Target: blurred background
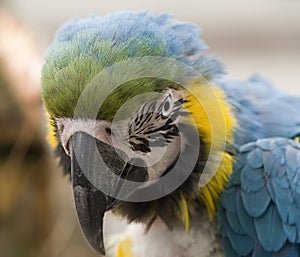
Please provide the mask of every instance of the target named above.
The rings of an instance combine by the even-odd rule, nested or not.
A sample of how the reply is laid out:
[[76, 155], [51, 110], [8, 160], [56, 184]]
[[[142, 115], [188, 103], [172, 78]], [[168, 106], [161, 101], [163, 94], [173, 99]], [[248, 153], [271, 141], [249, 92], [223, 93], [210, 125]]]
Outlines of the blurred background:
[[[284, 89], [293, 94], [300, 94], [300, 1], [277, 1], [273, 0], [263, 1], [245, 1], [159, 0], [43, 0], [0, 0], [0, 257], [64, 257], [95, 256], [84, 241], [77, 222], [73, 205], [72, 194], [68, 179], [63, 177], [52, 154], [44, 140], [46, 132], [45, 119], [40, 98], [40, 74], [44, 53], [50, 43], [57, 28], [64, 22], [75, 16], [84, 17], [90, 14], [103, 15], [116, 10], [150, 10], [154, 12], [172, 12], [177, 19], [198, 23], [203, 30], [202, 37], [210, 48], [208, 52], [214, 54], [226, 65], [228, 76], [244, 79], [257, 72], [269, 78], [276, 87]], [[105, 231], [112, 232], [120, 227], [109, 219]]]

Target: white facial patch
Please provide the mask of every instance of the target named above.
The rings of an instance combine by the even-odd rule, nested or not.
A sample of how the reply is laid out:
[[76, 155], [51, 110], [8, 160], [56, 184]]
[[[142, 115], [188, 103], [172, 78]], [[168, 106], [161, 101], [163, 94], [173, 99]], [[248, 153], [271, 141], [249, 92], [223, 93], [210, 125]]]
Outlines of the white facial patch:
[[105, 133], [107, 129], [111, 130], [111, 123], [106, 121], [100, 120], [102, 121], [87, 119], [81, 119], [61, 118], [57, 118], [56, 121], [58, 133], [60, 136], [61, 143], [65, 151], [69, 156], [70, 154], [68, 144], [69, 141], [72, 136], [73, 135], [77, 132], [84, 132], [96, 138], [101, 138], [101, 141], [111, 145], [112, 143], [111, 136], [110, 138], [109, 133]]

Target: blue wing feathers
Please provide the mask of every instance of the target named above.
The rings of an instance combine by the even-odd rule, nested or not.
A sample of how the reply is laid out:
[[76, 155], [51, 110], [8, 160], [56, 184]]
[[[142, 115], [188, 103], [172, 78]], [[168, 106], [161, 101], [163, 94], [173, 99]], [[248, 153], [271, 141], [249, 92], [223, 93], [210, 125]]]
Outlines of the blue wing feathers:
[[273, 251], [277, 251], [281, 249], [286, 240], [286, 235], [284, 232], [281, 220], [276, 208], [273, 204], [269, 206], [269, 207], [264, 214], [254, 220], [254, 222], [257, 234], [259, 241], [262, 245], [265, 250], [270, 252]]
[[239, 234], [243, 233], [243, 231], [242, 227], [238, 218], [238, 215], [236, 210], [232, 211], [228, 211], [226, 212], [226, 216], [228, 223], [232, 229], [235, 233]]
[[236, 199], [237, 211], [238, 217], [242, 228], [245, 233], [249, 235], [254, 235], [255, 233], [255, 231], [254, 222], [252, 218], [246, 211], [241, 198], [241, 194], [239, 193], [236, 194]]
[[222, 243], [222, 247], [226, 256], [235, 257], [243, 257], [239, 254], [233, 249], [231, 244], [228, 238], [226, 236], [224, 239], [223, 237]]
[[[255, 144], [246, 144], [242, 145], [239, 149], [240, 152], [250, 152], [256, 149], [256, 148]], [[243, 158], [244, 156], [243, 162], [241, 164], [244, 166], [246, 162], [247, 155], [243, 155], [239, 157]]]
[[252, 216], [254, 217], [258, 217], [263, 214], [269, 205], [271, 198], [267, 192], [267, 188], [263, 188], [255, 192], [247, 193], [243, 190], [242, 189], [241, 194], [246, 211]]
[[[221, 231], [222, 237], [227, 239], [223, 246], [226, 257], [234, 256], [285, 257], [299, 257], [300, 231], [300, 196], [299, 191], [300, 175], [300, 144], [291, 139], [281, 138], [269, 138], [267, 139], [261, 139], [241, 147], [237, 158], [237, 162], [234, 166], [232, 178], [222, 196], [219, 208], [219, 223], [224, 225]], [[248, 244], [247, 248], [241, 249], [238, 244], [242, 244], [242, 240], [244, 244]], [[235, 255], [226, 254], [235, 250]], [[257, 158], [258, 153], [262, 156]], [[231, 248], [227, 252], [226, 248]]]
[[260, 149], [258, 148], [253, 151], [250, 152], [247, 156], [247, 163], [250, 167], [254, 168], [258, 168], [262, 167], [263, 163], [263, 151]]
[[274, 166], [276, 165], [276, 158], [272, 152], [268, 151], [264, 153], [263, 157], [264, 161], [264, 165], [265, 171], [266, 172], [268, 176], [271, 176], [271, 171], [274, 170]]
[[265, 181], [262, 171], [261, 173], [261, 169], [252, 169], [251, 167], [247, 166], [243, 168], [245, 169], [249, 169], [249, 172], [242, 172], [241, 175], [241, 182], [243, 185], [243, 190], [247, 193], [256, 192], [261, 189], [265, 186]]
[[[244, 236], [248, 234], [254, 241], [250, 254], [251, 257], [300, 257], [299, 247], [300, 243], [300, 143], [293, 140], [300, 135], [300, 97], [287, 94], [273, 87], [270, 81], [258, 75], [255, 75], [246, 81], [233, 80], [226, 77], [215, 78], [214, 82], [225, 92], [227, 101], [232, 105], [233, 113], [237, 121], [237, 127], [234, 133], [234, 145], [237, 150], [236, 162], [234, 163], [232, 176], [221, 198], [221, 203], [218, 207], [221, 209], [219, 223], [226, 223], [221, 233], [227, 241], [223, 246], [226, 257], [234, 256], [228, 253], [234, 251], [236, 255], [247, 256], [238, 249], [234, 238], [229, 236], [232, 231]], [[236, 201], [232, 201], [234, 194]], [[239, 221], [232, 221], [238, 217]], [[227, 253], [226, 247], [230, 248]], [[233, 209], [232, 205], [237, 205]]]
[[273, 187], [272, 180], [271, 178], [266, 176], [265, 178], [266, 180], [266, 184], [267, 190], [270, 195], [271, 198], [274, 199], [275, 199], [275, 192]]
[[272, 252], [268, 252], [266, 251], [258, 240], [256, 236], [255, 238], [255, 243], [253, 251], [251, 255], [251, 257], [272, 257], [273, 253]]
[[296, 225], [290, 225], [286, 223], [283, 223], [283, 228], [287, 237], [290, 242], [296, 242], [297, 240], [297, 229]]
[[248, 255], [251, 251], [253, 247], [253, 239], [249, 236], [245, 234], [238, 234], [233, 231], [229, 225], [228, 226], [228, 233], [227, 235], [231, 243], [234, 242], [234, 244], [232, 244], [233, 249], [242, 256]]
[[276, 253], [273, 254], [273, 257], [291, 257], [298, 256], [300, 255], [300, 251], [299, 246], [298, 244], [293, 244], [287, 243], [282, 249]]

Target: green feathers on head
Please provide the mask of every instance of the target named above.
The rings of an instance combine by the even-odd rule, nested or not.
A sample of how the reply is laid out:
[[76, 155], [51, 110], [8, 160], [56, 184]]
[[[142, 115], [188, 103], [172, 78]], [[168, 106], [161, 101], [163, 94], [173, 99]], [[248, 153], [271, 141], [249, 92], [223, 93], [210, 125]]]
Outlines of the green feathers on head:
[[[139, 13], [129, 12], [117, 12], [104, 17], [91, 17], [82, 20], [74, 19], [63, 26], [58, 31], [53, 42], [47, 52], [44, 66], [42, 72], [42, 96], [47, 110], [50, 115], [56, 117], [72, 117], [79, 98], [86, 86], [98, 73], [116, 63], [137, 57], [152, 56], [168, 57], [182, 62], [193, 67], [208, 79], [222, 72], [222, 65], [211, 56], [203, 56], [199, 57], [199, 53], [207, 48], [199, 38], [199, 28], [192, 24], [174, 21], [169, 14], [154, 16], [146, 12]], [[176, 87], [175, 83], [151, 78], [142, 78], [128, 82], [113, 92], [105, 101], [98, 115], [99, 119], [111, 120], [118, 108], [127, 100], [136, 95], [147, 92], [160, 92], [170, 87]]]

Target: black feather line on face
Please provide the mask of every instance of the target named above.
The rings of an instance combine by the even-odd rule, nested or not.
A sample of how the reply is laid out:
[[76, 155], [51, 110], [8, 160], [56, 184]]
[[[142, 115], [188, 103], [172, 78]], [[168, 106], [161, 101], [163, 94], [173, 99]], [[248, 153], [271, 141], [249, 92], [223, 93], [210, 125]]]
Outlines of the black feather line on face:
[[137, 144], [135, 143], [131, 143], [131, 148], [135, 151], [140, 151], [144, 153], [148, 153], [152, 151], [151, 150], [149, 146], [148, 147], [149, 143], [149, 140], [147, 144], [141, 143]]
[[[136, 112], [135, 116], [132, 120], [128, 127], [129, 131], [129, 142], [131, 147], [134, 151], [151, 152], [150, 143], [151, 141], [151, 146], [157, 146], [162, 147], [171, 142], [174, 137], [179, 136], [179, 131], [174, 123], [180, 115], [185, 116], [188, 114], [181, 110], [183, 102], [184, 104], [188, 100], [180, 99], [172, 103], [172, 111], [168, 117], [164, 117], [162, 114], [162, 109], [166, 101], [164, 101], [158, 105], [158, 100], [154, 100], [145, 104]], [[162, 137], [165, 139], [162, 143]]]

